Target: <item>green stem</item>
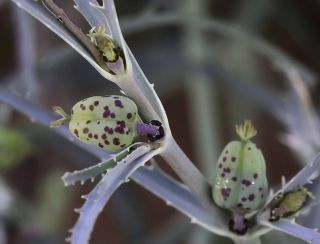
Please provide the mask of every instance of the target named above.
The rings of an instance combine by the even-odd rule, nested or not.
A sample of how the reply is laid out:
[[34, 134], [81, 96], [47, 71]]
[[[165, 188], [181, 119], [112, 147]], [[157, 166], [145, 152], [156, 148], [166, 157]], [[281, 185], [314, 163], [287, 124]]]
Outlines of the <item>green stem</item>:
[[259, 237], [255, 238], [245, 239], [240, 238], [242, 239], [235, 239], [233, 240], [235, 244], [262, 244], [262, 243]]

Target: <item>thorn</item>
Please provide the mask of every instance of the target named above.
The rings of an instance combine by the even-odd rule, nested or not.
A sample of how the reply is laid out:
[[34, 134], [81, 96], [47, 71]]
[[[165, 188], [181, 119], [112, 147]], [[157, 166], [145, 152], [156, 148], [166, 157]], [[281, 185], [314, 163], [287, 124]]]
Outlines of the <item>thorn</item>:
[[81, 198], [87, 200], [87, 196], [86, 195], [82, 195]]
[[73, 233], [73, 229], [71, 228], [69, 229], [68, 230], [69, 233]]
[[79, 208], [76, 208], [75, 207], [74, 212], [79, 213], [80, 213], [80, 209]]
[[91, 177], [91, 183], [93, 183], [95, 178], [96, 177]]
[[105, 8], [105, 6], [103, 5], [101, 6], [91, 2], [92, 1], [89, 1], [89, 5], [93, 7], [94, 8], [100, 9], [104, 10]]
[[66, 242], [70, 242], [71, 244], [71, 237], [69, 237], [65, 239]]
[[282, 187], [284, 187], [286, 183], [286, 179], [284, 175], [282, 175], [281, 178], [281, 183]]
[[80, 183], [82, 185], [84, 185], [85, 181], [86, 180], [81, 180]]

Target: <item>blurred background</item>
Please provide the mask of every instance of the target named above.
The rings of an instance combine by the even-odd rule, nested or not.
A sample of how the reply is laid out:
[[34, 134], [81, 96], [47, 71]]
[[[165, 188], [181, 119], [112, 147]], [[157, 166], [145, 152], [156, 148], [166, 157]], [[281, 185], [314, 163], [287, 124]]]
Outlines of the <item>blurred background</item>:
[[[252, 120], [258, 131], [255, 141], [263, 151], [266, 159], [270, 185], [278, 187], [282, 176], [291, 177], [320, 150], [320, 141], [318, 113], [320, 88], [319, 83], [320, 55], [320, 1], [314, 0], [259, 0], [210, 0], [115, 0], [125, 38], [133, 53], [161, 99], [167, 112], [173, 135], [187, 154], [197, 165], [208, 179], [212, 178], [215, 162], [225, 144], [237, 137], [233, 126], [247, 118]], [[65, 188], [60, 178], [64, 172], [78, 169], [98, 161], [69, 142], [55, 134], [53, 130], [38, 124], [0, 103], [0, 243], [63, 243], [78, 215], [72, 210], [81, 206], [83, 202], [80, 196], [90, 191], [95, 185], [90, 183]], [[43, 25], [19, 9], [10, 0], [0, 0], [0, 84], [10, 88], [49, 111], [53, 105], [60, 105], [68, 111], [78, 100], [95, 95], [119, 94], [118, 87], [102, 78], [81, 56]], [[197, 244], [230, 242], [191, 224], [187, 218], [141, 187], [132, 182], [122, 186], [114, 195], [98, 219], [91, 243], [134, 244], [176, 243]], [[73, 8], [73, 1], [54, 1], [87, 33], [90, 28], [82, 16]], [[159, 166], [172, 176], [177, 177], [159, 157]], [[270, 233], [263, 238], [264, 243], [272, 243], [272, 236], [277, 233]], [[310, 225], [320, 227], [316, 218], [304, 220]], [[289, 240], [283, 234], [284, 242]], [[300, 243], [292, 238], [291, 242]], [[23, 78], [21, 83], [17, 77]]]

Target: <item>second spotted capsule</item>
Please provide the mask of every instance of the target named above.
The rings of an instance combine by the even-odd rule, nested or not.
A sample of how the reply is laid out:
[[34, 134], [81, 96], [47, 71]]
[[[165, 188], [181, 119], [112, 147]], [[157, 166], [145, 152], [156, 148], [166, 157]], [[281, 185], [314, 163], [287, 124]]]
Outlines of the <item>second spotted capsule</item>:
[[244, 215], [258, 209], [264, 202], [267, 194], [268, 188], [266, 173], [266, 167], [264, 157], [260, 149], [250, 139], [256, 135], [256, 131], [249, 120], [246, 120], [244, 124], [240, 126], [236, 126], [236, 131], [240, 138], [240, 141], [232, 141], [224, 148], [218, 160], [216, 168], [212, 193], [215, 203], [222, 208], [228, 209], [239, 215]]

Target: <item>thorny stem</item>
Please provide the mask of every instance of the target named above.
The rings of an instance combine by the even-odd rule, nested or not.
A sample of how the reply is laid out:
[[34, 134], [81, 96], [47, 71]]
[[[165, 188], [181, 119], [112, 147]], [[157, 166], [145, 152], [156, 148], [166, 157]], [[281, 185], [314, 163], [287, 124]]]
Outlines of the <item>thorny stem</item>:
[[262, 244], [262, 243], [259, 237], [255, 238], [247, 239], [236, 239], [232, 240], [236, 243], [234, 244]]
[[98, 63], [102, 68], [108, 70], [108, 68], [105, 63], [98, 50], [97, 49], [89, 39], [82, 31], [81, 29], [72, 22], [64, 11], [64, 10], [59, 7], [51, 0], [42, 0], [42, 2], [47, 9], [62, 23], [63, 23], [68, 30], [74, 35], [78, 38], [78, 39], [85, 47], [91, 54]]
[[167, 138], [168, 142], [165, 150], [161, 155], [167, 162], [181, 179], [190, 189], [197, 197], [199, 197], [206, 206], [209, 206], [213, 204], [209, 196], [210, 189], [210, 185], [200, 172], [185, 154], [178, 145], [175, 140], [171, 137], [172, 138]]

